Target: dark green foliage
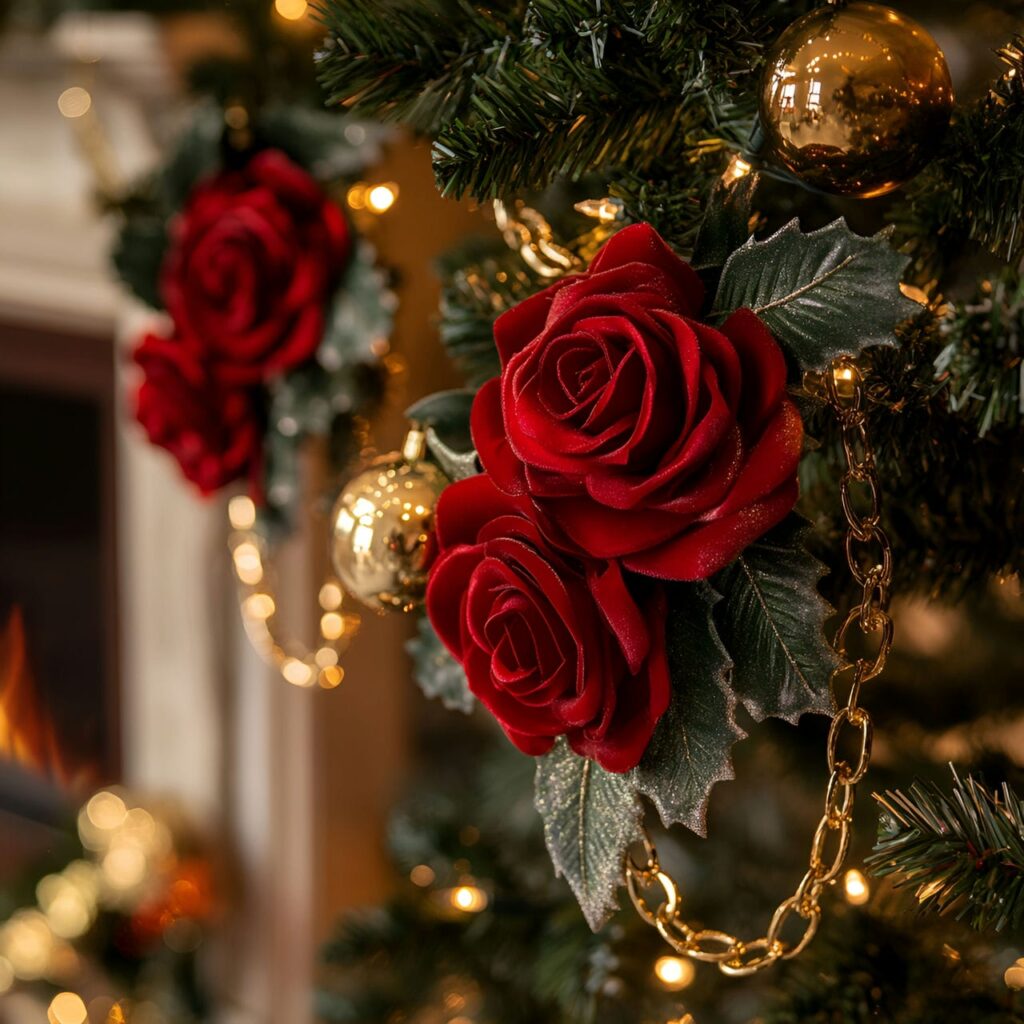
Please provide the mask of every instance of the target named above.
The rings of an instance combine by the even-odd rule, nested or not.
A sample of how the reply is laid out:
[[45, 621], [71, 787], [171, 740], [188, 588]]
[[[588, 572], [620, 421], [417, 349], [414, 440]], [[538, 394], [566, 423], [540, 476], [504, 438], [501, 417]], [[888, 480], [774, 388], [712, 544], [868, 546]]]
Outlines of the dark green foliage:
[[716, 312], [723, 315], [742, 306], [753, 310], [768, 325], [780, 343], [803, 370], [823, 370], [840, 355], [855, 355], [868, 346], [896, 344], [895, 330], [898, 324], [918, 312], [919, 306], [902, 296], [898, 283], [908, 260], [891, 249], [886, 233], [866, 238], [853, 234], [842, 219], [811, 233], [803, 233], [795, 219], [766, 240], [751, 239], [727, 257], [715, 301]]
[[622, 882], [622, 866], [627, 851], [632, 844], [639, 841], [643, 810], [631, 777], [627, 774], [612, 774], [592, 760], [576, 755], [563, 738], [559, 738], [550, 753], [537, 759], [536, 804], [544, 823], [545, 839], [557, 874], [565, 877], [576, 896], [588, 922], [595, 931], [605, 925], [618, 907], [617, 894]]
[[680, 822], [699, 834], [706, 834], [707, 807], [713, 785], [720, 781], [733, 778], [732, 745], [745, 736], [735, 720], [736, 699], [731, 690], [732, 663], [715, 626], [712, 611], [721, 598], [707, 583], [676, 586], [671, 592], [666, 636], [673, 687], [672, 703], [658, 725], [654, 736], [633, 776], [637, 789], [654, 803], [666, 828]]
[[1015, 997], [1002, 984], [979, 951], [955, 939], [956, 949], [941, 936], [913, 922], [902, 924], [866, 909], [831, 907], [832, 912], [812, 946], [780, 976], [780, 987], [767, 1012], [757, 1017], [757, 1024], [945, 1024], [1022, 1024], [1024, 1017], [1014, 1011]]
[[982, 99], [957, 113], [936, 161], [907, 188], [906, 199], [894, 213], [902, 245], [913, 255], [918, 279], [923, 283], [941, 276], [966, 239], [977, 241], [1011, 264], [1019, 261], [1024, 252], [1024, 37], [1018, 36], [999, 52], [1008, 70]]
[[824, 635], [824, 624], [833, 611], [816, 589], [826, 568], [806, 551], [807, 527], [794, 515], [749, 548], [731, 565], [713, 578], [712, 584], [725, 598], [715, 607], [715, 617], [722, 639], [734, 662], [732, 685], [739, 699], [756, 721], [771, 716], [795, 722], [806, 712], [830, 713], [834, 705], [829, 684], [838, 659]]
[[952, 792], [946, 795], [936, 784], [915, 783], [908, 792], [890, 791], [876, 797], [884, 811], [880, 819], [878, 841], [867, 863], [877, 877], [890, 877], [897, 889], [911, 889], [920, 908], [966, 921], [976, 930], [1019, 930], [1024, 924], [1024, 804], [1005, 782], [995, 794], [971, 777], [961, 780], [954, 770]]
[[[952, 410], [949, 397], [950, 378], [938, 379], [935, 362], [950, 339], [942, 336], [938, 320], [926, 312], [900, 330], [901, 350], [869, 349], [867, 394], [870, 436], [875, 447], [884, 524], [895, 546], [895, 591], [928, 593], [952, 602], [970, 591], [983, 591], [992, 575], [1024, 565], [1024, 535], [1019, 527], [1024, 510], [1024, 447], [1010, 429], [992, 429], [980, 438], [982, 403], [968, 403]], [[806, 429], [822, 446], [808, 453], [801, 462], [802, 507], [815, 522], [814, 551], [837, 567], [843, 526], [837, 483], [843, 456], [833, 414], [817, 402], [805, 407]], [[838, 572], [829, 581], [831, 587], [848, 579], [848, 573]]]
[[1019, 428], [1024, 418], [1024, 363], [1024, 279], [1018, 271], [1008, 268], [992, 280], [982, 283], [979, 294], [970, 300], [955, 302], [941, 325], [942, 334], [949, 340], [935, 360], [938, 381], [945, 384], [951, 413], [968, 415], [977, 420], [979, 437], [983, 437], [995, 427]]
[[435, 171], [444, 195], [490, 197], [546, 185], [559, 175], [575, 176], [616, 165], [641, 175], [661, 157], [678, 162], [680, 179], [687, 178], [687, 159], [721, 138], [740, 145], [752, 129], [757, 67], [765, 42], [808, 5], [776, 3], [618, 0], [597, 6], [588, 0], [539, 0], [484, 9], [459, 0], [401, 1], [367, 7], [350, 0], [322, 0], [323, 17], [331, 33], [331, 44], [320, 56], [321, 75], [331, 101], [365, 114], [397, 120], [435, 137]]
[[469, 689], [465, 674], [462, 668], [446, 649], [434, 631], [427, 616], [422, 616], [417, 623], [417, 636], [406, 643], [406, 649], [413, 660], [413, 677], [428, 698], [438, 698], [446, 708], [469, 713], [474, 707], [475, 699]]
[[442, 283], [440, 332], [442, 343], [470, 386], [477, 387], [501, 371], [493, 337], [493, 325], [498, 316], [541, 288], [547, 283], [527, 267], [518, 254], [510, 249], [498, 238], [487, 240], [475, 240], [446, 255], [439, 267]]

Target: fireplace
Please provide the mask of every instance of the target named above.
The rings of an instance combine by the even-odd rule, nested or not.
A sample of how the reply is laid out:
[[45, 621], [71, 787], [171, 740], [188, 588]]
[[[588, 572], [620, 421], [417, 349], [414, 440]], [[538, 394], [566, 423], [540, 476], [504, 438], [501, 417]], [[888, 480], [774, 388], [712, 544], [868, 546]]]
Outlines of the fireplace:
[[111, 340], [0, 323], [0, 875], [15, 870], [45, 843], [49, 827], [92, 787], [120, 776], [114, 524], [114, 366]]

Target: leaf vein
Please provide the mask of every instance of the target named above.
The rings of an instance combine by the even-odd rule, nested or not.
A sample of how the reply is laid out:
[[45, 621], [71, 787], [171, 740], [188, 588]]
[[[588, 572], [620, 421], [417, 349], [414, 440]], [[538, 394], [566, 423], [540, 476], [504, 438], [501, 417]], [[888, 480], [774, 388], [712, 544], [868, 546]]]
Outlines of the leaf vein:
[[834, 267], [818, 277], [814, 278], [801, 287], [762, 306], [756, 307], [751, 311], [758, 315], [794, 300], [803, 294], [821, 285], [832, 276], [839, 272], [858, 258], [858, 254], [850, 254]]

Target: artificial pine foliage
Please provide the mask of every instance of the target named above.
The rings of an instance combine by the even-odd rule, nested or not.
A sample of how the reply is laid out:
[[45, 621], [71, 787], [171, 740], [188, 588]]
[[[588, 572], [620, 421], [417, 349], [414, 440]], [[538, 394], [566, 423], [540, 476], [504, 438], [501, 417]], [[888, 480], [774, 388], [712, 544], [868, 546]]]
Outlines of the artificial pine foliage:
[[952, 793], [946, 794], [935, 784], [915, 783], [907, 792], [891, 791], [876, 797], [884, 810], [880, 819], [878, 843], [868, 863], [877, 877], [891, 877], [896, 888], [912, 889], [921, 908], [966, 921], [976, 930], [1017, 931], [1024, 925], [1024, 803], [1005, 782], [995, 793], [970, 776], [962, 780], [954, 769]]

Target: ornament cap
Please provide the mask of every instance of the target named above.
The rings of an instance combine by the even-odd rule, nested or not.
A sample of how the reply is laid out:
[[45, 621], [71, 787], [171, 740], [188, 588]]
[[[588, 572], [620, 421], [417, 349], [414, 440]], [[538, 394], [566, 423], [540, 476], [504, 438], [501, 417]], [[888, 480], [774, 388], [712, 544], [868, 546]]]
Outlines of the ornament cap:
[[427, 449], [426, 434], [419, 425], [414, 424], [409, 429], [403, 442], [401, 452], [404, 459], [410, 462], [420, 461], [425, 457]]

